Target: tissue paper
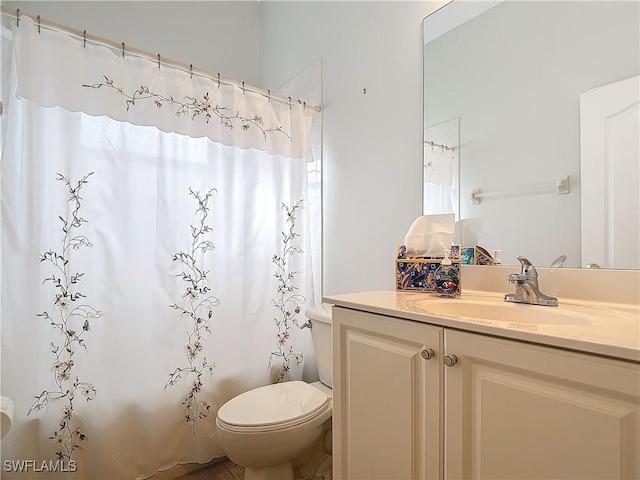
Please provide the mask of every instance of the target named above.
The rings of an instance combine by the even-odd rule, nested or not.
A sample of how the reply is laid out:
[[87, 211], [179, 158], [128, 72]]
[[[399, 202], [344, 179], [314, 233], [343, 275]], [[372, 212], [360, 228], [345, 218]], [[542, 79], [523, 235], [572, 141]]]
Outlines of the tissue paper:
[[443, 256], [443, 250], [451, 248], [454, 233], [455, 221], [455, 214], [426, 215], [419, 217], [413, 222], [404, 238], [404, 244], [407, 254], [415, 256], [432, 256], [439, 257]]
[[466, 218], [458, 221], [455, 225], [455, 231], [453, 240], [453, 244], [463, 247], [478, 245], [481, 232], [481, 223], [479, 218]]

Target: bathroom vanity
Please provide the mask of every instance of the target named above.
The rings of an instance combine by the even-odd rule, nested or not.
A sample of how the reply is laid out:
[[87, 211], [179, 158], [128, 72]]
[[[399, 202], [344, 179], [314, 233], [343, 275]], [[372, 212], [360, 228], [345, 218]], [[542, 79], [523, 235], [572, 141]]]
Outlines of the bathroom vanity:
[[506, 304], [496, 291], [464, 291], [459, 299], [442, 299], [421, 293], [384, 291], [331, 296], [324, 299], [333, 306], [333, 443], [334, 479], [377, 478], [381, 479], [462, 478], [515, 479], [640, 478], [640, 323], [638, 301], [627, 296], [628, 303], [606, 303], [559, 296], [559, 307]]

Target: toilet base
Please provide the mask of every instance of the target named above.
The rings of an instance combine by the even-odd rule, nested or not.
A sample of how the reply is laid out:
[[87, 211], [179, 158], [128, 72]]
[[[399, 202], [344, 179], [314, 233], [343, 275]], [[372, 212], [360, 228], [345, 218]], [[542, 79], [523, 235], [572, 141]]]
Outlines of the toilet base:
[[291, 462], [283, 464], [272, 466], [256, 468], [245, 467], [244, 480], [294, 480], [293, 472]]

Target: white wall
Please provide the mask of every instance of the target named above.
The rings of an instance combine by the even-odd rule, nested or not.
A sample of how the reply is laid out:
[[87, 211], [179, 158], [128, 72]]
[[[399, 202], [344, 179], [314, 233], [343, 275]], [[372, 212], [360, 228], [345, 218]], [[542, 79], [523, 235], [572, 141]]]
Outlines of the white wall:
[[48, 20], [114, 41], [125, 44], [206, 70], [243, 81], [249, 84], [258, 85], [258, 57], [259, 3], [251, 1], [3, 1], [2, 6], [14, 9], [19, 7], [23, 13], [41, 17]]
[[365, 1], [349, 2], [327, 1], [267, 1], [259, 2], [162, 2], [158, 1], [138, 2], [6, 2], [2, 4], [66, 25], [133, 46], [275, 91], [289, 80], [319, 59], [323, 63], [324, 121], [324, 294], [376, 289], [394, 289], [394, 253], [412, 221], [422, 213], [422, 19], [443, 1]]
[[443, 2], [268, 2], [261, 2], [260, 75], [264, 84], [281, 85], [320, 58], [323, 66], [324, 124], [323, 134], [324, 188], [324, 293], [329, 294], [376, 289], [394, 289], [394, 254], [412, 221], [421, 214], [422, 184], [422, 18]]

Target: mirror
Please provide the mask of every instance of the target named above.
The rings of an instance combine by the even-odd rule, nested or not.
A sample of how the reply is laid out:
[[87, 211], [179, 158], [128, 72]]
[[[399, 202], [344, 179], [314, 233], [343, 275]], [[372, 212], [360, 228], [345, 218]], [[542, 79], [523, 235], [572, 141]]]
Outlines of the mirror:
[[[590, 222], [590, 214], [582, 209], [581, 196], [590, 196], [591, 190], [582, 191], [581, 156], [581, 96], [593, 89], [639, 75], [640, 49], [639, 2], [619, 1], [476, 1], [454, 0], [424, 19], [424, 109], [425, 153], [431, 142], [453, 148], [440, 156], [459, 163], [459, 179], [452, 167], [452, 205], [459, 201], [459, 218], [473, 222], [473, 230], [464, 242], [472, 245], [474, 240], [488, 251], [501, 250], [502, 264], [517, 264], [516, 256], [523, 255], [536, 265], [549, 266], [561, 255], [566, 255], [565, 267], [585, 266], [590, 261], [582, 258], [582, 223]], [[428, 163], [435, 161], [424, 153], [425, 201], [434, 193], [429, 190]], [[631, 198], [627, 215], [638, 217], [638, 198]], [[456, 124], [457, 132], [441, 133], [440, 125]], [[626, 265], [619, 259], [614, 268], [638, 268], [635, 264]]]

